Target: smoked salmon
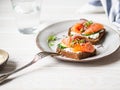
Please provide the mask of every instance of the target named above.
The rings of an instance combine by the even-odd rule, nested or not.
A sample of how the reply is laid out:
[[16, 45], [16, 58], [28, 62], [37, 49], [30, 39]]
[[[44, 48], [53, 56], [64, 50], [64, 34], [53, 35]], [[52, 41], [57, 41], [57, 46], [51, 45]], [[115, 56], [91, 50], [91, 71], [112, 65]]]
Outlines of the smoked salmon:
[[83, 19], [83, 20], [78, 23], [74, 24], [70, 29], [69, 27], [68, 36], [70, 36], [79, 35], [83, 37], [86, 37], [92, 44], [96, 44], [105, 36], [106, 32], [104, 25], [100, 23], [94, 22], [90, 20]]
[[78, 51], [83, 52], [92, 52], [96, 49], [94, 47], [90, 42], [86, 41], [86, 39], [80, 36], [70, 36], [68, 37], [63, 39], [61, 43], [65, 45], [66, 47], [71, 48], [72, 48], [73, 52], [80, 52]]
[[94, 45], [91, 44], [91, 42], [87, 41], [86, 38], [79, 36], [69, 36], [65, 38], [61, 40], [61, 41], [58, 45], [57, 50], [56, 48], [56, 52], [62, 55], [63, 56], [74, 59], [80, 60], [84, 58], [90, 57], [96, 55], [96, 50], [94, 46]]
[[102, 24], [98, 23], [95, 23], [91, 24], [89, 28], [87, 28], [84, 32], [84, 34], [93, 34], [101, 30], [103, 30], [104, 26]]

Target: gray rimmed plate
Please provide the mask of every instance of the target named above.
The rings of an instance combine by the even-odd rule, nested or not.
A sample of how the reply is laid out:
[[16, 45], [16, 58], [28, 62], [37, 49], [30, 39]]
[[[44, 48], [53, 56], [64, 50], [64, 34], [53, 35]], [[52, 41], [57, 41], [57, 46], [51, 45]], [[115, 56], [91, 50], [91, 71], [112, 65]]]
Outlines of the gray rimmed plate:
[[[57, 45], [63, 37], [67, 36], [68, 30], [71, 26], [80, 21], [78, 20], [66, 20], [68, 21], [63, 21], [56, 23], [53, 24], [48, 26], [49, 27], [44, 28], [43, 30], [39, 32], [36, 38], [36, 43], [39, 49], [43, 51], [49, 51], [56, 52]], [[62, 60], [69, 61], [84, 62], [96, 60], [107, 56], [113, 53], [119, 48], [120, 44], [120, 39], [119, 35], [116, 31], [109, 27], [105, 25], [104, 24], [107, 33], [104, 39], [100, 44], [96, 45], [95, 46], [96, 50], [97, 48], [97, 55], [92, 57], [84, 58], [86, 59], [77, 60], [69, 58], [68, 58], [61, 56], [56, 56], [55, 58]], [[51, 35], [55, 35], [58, 39], [54, 42], [54, 46], [49, 47], [48, 42], [48, 37]]]

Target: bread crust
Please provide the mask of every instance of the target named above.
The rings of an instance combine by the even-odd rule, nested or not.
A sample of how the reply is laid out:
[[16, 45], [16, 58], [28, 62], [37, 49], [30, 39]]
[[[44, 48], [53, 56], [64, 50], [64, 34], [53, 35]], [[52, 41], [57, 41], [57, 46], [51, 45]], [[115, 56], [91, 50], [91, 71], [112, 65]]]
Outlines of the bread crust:
[[[89, 41], [93, 44], [95, 45], [98, 44], [105, 35], [106, 33], [105, 34], [105, 29], [101, 29], [104, 31], [102, 32], [100, 32], [100, 34], [98, 38], [94, 39], [85, 37], [86, 36], [81, 36], [84, 37], [88, 40], [86, 41]], [[71, 34], [71, 28], [69, 28], [68, 35], [69, 37]]]
[[66, 51], [63, 49], [57, 48], [56, 52], [57, 52], [62, 55], [66, 57], [80, 60], [81, 59], [89, 57], [96, 55], [96, 50], [93, 50], [95, 51], [91, 53], [89, 52], [83, 52], [77, 53]]

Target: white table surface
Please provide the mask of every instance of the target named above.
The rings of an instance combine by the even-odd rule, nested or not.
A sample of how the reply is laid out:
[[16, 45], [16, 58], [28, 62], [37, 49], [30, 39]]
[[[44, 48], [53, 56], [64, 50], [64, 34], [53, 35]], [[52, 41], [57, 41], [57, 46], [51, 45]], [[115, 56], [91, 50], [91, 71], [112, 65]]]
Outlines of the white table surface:
[[[65, 62], [57, 60], [51, 57], [47, 57], [39, 61], [33, 65], [27, 68], [22, 71], [15, 74], [9, 77], [6, 83], [0, 85], [0, 90], [120, 90], [120, 58], [120, 50], [117, 51], [117, 52], [96, 62], [82, 63]], [[9, 54], [9, 59], [8, 63], [3, 71], [0, 71], [0, 74], [12, 71], [22, 66], [31, 61], [36, 53], [40, 51], [36, 45], [36, 39], [37, 33], [32, 35], [24, 35], [18, 32], [15, 22], [10, 2], [9, 0], [0, 0], [0, 49], [2, 49], [6, 50]], [[41, 13], [41, 17], [40, 30], [50, 24], [53, 23], [63, 20], [74, 19], [85, 18], [100, 21], [98, 22], [104, 23], [110, 26], [111, 26], [105, 14], [81, 14], [77, 13], [77, 11], [82, 5], [88, 1], [88, 0], [85, 1], [81, 0], [44, 0]]]

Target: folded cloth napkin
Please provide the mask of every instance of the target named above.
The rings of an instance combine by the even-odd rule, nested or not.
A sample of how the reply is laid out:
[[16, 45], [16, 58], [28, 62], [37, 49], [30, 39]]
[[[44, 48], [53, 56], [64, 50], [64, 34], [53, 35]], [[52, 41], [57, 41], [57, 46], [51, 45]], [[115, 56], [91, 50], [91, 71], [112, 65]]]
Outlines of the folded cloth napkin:
[[111, 23], [112, 22], [120, 31], [120, 0], [101, 0], [102, 4], [107, 15]]
[[90, 0], [88, 3], [91, 5], [98, 7], [96, 6], [102, 6], [102, 4], [100, 0]]
[[115, 25], [120, 28], [120, 0], [90, 0], [89, 3], [90, 4], [97, 7], [98, 6], [103, 6], [104, 9], [110, 21], [111, 22]]
[[87, 6], [84, 5], [84, 8], [80, 9], [80, 11], [78, 12], [83, 13], [87, 13], [92, 12], [90, 13], [97, 12], [95, 13], [100, 12], [101, 12], [102, 8], [100, 11], [101, 6], [103, 8], [108, 17], [110, 22], [118, 28], [116, 29], [119, 29], [120, 31], [120, 0], [91, 0], [89, 1]]
[[81, 14], [86, 13], [104, 13], [104, 8], [103, 10], [102, 4], [100, 0], [89, 0], [88, 3], [85, 4], [80, 7], [81, 8], [77, 10], [77, 13], [83, 13]]

